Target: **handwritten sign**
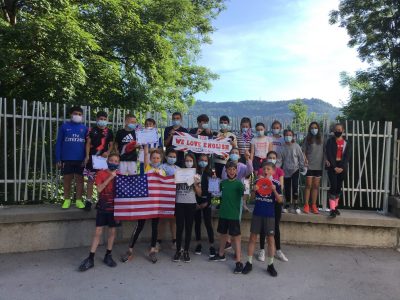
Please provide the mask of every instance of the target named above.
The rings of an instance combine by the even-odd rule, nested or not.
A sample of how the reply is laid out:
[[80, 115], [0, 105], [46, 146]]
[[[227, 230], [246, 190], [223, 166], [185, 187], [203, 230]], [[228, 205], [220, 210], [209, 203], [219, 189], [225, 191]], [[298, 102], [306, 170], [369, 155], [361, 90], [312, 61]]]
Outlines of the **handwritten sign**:
[[172, 144], [176, 150], [185, 151], [191, 151], [195, 153], [211, 154], [215, 154], [223, 156], [227, 156], [232, 148], [229, 138], [224, 138], [206, 139], [202, 136], [195, 137], [187, 133], [177, 132], [173, 137]]
[[145, 129], [137, 130], [136, 132], [137, 142], [142, 145], [149, 144], [153, 144], [158, 143], [159, 137], [158, 138], [158, 133], [156, 128], [152, 128], [150, 129]]
[[175, 171], [175, 182], [176, 184], [181, 183], [187, 183], [189, 186], [193, 184], [194, 182], [194, 178], [196, 174], [196, 169], [194, 168], [181, 168]]
[[92, 156], [92, 161], [93, 169], [100, 170], [104, 169], [108, 169], [107, 160], [108, 159], [101, 156], [93, 155]]

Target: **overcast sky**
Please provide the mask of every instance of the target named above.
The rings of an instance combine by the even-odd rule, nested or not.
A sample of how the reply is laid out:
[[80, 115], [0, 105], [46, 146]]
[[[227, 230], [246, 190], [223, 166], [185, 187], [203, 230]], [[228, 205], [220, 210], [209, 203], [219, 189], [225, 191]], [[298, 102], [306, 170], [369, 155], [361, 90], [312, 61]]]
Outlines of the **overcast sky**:
[[348, 37], [345, 30], [329, 23], [329, 12], [338, 7], [339, 0], [228, 0], [226, 9], [214, 23], [217, 30], [212, 36], [213, 44], [204, 46], [200, 64], [206, 66], [219, 75], [219, 79], [213, 82], [213, 87], [207, 94], [201, 93], [197, 95], [197, 99], [209, 101], [272, 100], [286, 100], [298, 98], [320, 98], [338, 107], [348, 99], [348, 91], [339, 85], [339, 72], [344, 71], [352, 73], [363, 66], [357, 56], [356, 50], [347, 47]]

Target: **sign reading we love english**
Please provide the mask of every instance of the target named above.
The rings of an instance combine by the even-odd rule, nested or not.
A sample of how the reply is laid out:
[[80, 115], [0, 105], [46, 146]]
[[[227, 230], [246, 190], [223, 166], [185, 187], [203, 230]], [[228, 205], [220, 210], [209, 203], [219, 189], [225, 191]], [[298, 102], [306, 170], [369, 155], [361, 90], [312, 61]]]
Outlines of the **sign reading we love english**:
[[175, 150], [186, 151], [191, 151], [196, 153], [211, 154], [215, 154], [220, 155], [227, 156], [230, 151], [232, 147], [229, 138], [223, 138], [209, 139], [206, 137], [201, 136], [195, 137], [188, 133], [176, 132], [173, 137], [172, 144], [175, 148]]

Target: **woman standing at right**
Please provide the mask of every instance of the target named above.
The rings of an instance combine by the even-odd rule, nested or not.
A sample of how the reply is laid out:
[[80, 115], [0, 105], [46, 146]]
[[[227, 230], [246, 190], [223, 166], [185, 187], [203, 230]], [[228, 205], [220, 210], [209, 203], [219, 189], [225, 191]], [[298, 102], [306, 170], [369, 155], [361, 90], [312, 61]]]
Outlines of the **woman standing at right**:
[[334, 136], [328, 139], [325, 150], [328, 170], [328, 175], [330, 183], [329, 198], [330, 213], [330, 217], [334, 218], [341, 214], [337, 208], [341, 191], [342, 191], [342, 186], [347, 170], [348, 164], [351, 158], [351, 146], [350, 142], [343, 137], [344, 129], [343, 125], [338, 123], [334, 128]]
[[311, 122], [308, 128], [308, 133], [303, 143], [302, 147], [305, 157], [305, 164], [308, 169], [306, 175], [306, 182], [305, 186], [304, 195], [305, 204], [303, 209], [304, 213], [309, 213], [310, 211], [309, 201], [311, 196], [312, 201], [311, 210], [313, 214], [318, 214], [317, 201], [322, 173], [324, 156], [323, 141], [319, 124], [316, 122]]

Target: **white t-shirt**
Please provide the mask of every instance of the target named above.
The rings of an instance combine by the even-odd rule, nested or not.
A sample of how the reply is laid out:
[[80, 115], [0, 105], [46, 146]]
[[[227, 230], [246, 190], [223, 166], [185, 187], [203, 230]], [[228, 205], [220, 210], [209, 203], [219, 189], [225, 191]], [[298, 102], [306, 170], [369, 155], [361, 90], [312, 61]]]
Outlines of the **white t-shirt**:
[[251, 141], [251, 143], [254, 147], [254, 156], [260, 158], [265, 159], [267, 155], [269, 148], [270, 143], [270, 139], [266, 136], [261, 136], [263, 137], [254, 137]]

